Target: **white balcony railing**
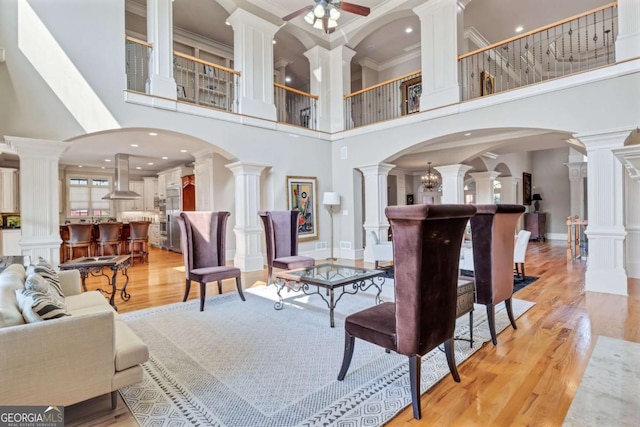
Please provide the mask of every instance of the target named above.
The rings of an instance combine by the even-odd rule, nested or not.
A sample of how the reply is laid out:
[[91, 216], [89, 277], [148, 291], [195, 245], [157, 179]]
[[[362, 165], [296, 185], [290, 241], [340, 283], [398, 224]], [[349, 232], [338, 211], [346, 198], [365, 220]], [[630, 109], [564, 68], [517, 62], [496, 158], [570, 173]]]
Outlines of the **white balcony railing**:
[[148, 65], [150, 55], [152, 51], [152, 46], [150, 43], [127, 36], [125, 37], [126, 51], [126, 65], [127, 89], [130, 90], [145, 93], [147, 90], [147, 83], [149, 75]]
[[276, 83], [274, 83], [274, 90], [275, 102], [277, 113], [277, 121], [307, 128], [317, 130], [317, 104], [318, 96], [301, 91]]

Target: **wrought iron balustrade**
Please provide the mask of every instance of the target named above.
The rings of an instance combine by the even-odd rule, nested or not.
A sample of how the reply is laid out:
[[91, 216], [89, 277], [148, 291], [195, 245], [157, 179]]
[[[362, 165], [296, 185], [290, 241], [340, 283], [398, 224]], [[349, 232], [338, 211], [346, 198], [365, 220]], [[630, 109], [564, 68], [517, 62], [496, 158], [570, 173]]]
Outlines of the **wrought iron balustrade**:
[[149, 60], [152, 50], [152, 46], [150, 43], [127, 36], [125, 37], [126, 49], [126, 65], [127, 89], [130, 90], [145, 93], [148, 91], [147, 84], [149, 76], [149, 72], [148, 68]]
[[399, 117], [405, 115], [420, 111], [421, 81], [421, 71], [416, 71], [405, 75], [361, 90], [344, 96], [345, 129], [349, 129]]
[[462, 100], [472, 99], [562, 77], [615, 63], [615, 41], [618, 32], [617, 11], [617, 1], [603, 6], [466, 54], [459, 56], [459, 80]]
[[177, 86], [177, 100], [231, 112], [238, 112], [238, 103], [236, 92], [239, 84], [240, 72], [184, 54], [174, 51], [174, 76]]
[[317, 104], [318, 96], [301, 91], [276, 83], [274, 83], [274, 97], [277, 113], [277, 121], [307, 128], [317, 130]]

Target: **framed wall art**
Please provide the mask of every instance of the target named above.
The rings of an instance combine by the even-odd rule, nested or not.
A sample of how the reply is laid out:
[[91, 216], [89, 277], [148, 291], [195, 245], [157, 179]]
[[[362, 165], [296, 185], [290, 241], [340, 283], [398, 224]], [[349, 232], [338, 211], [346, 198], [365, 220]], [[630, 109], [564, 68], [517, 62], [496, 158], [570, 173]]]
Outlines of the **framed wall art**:
[[481, 82], [481, 96], [489, 95], [494, 93], [495, 89], [495, 79], [490, 73], [486, 71], [482, 71], [480, 76]]
[[298, 229], [299, 241], [317, 240], [319, 237], [318, 229], [317, 206], [317, 179], [314, 177], [305, 177], [287, 176], [287, 210], [300, 210]]
[[422, 91], [421, 77], [417, 77], [403, 82], [402, 81], [401, 88], [403, 100], [403, 115], [414, 113], [420, 111], [420, 99]]
[[523, 204], [526, 205], [531, 205], [532, 203], [532, 177], [531, 173], [523, 172]]

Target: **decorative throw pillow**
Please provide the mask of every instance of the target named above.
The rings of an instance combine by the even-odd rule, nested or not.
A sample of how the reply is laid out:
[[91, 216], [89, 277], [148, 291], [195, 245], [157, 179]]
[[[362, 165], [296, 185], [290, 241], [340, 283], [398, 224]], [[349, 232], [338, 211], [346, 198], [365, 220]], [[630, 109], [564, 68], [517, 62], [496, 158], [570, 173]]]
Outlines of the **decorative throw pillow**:
[[18, 289], [16, 292], [16, 297], [24, 319], [28, 323], [59, 318], [69, 315], [64, 307], [55, 299], [44, 293], [26, 289]]
[[25, 289], [31, 290], [45, 294], [59, 302], [61, 306], [63, 306], [66, 310], [66, 304], [65, 297], [60, 295], [55, 287], [50, 284], [51, 283], [39, 274], [34, 273], [29, 275], [28, 275], [25, 281]]
[[53, 287], [55, 292], [64, 300], [64, 294], [61, 287], [60, 280], [59, 276], [57, 272], [46, 260], [39, 256], [36, 264], [31, 264], [27, 270], [27, 275], [34, 274], [32, 273], [38, 274], [44, 278], [49, 284], [49, 285]]

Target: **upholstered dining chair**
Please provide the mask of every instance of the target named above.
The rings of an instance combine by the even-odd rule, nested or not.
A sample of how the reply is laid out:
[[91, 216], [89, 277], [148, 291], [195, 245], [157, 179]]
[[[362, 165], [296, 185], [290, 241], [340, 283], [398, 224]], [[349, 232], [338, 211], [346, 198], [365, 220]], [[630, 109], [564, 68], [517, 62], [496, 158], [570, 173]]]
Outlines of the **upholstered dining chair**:
[[129, 247], [129, 251], [131, 258], [131, 265], [133, 265], [134, 258], [138, 257], [141, 258], [142, 263], [148, 263], [148, 254], [149, 256], [148, 247], [150, 221], [131, 221], [129, 224], [130, 234], [128, 239]]
[[258, 213], [263, 223], [265, 232], [266, 244], [268, 277], [267, 284], [272, 284], [273, 267], [288, 270], [290, 269], [310, 267], [315, 265], [315, 260], [310, 257], [298, 255], [298, 225], [299, 211], [260, 211]]
[[391, 225], [394, 240], [395, 302], [386, 302], [350, 315], [345, 320], [345, 347], [343, 361], [338, 380], [343, 380], [351, 363], [356, 337], [390, 350], [408, 356], [414, 419], [421, 419], [420, 398], [420, 381], [421, 357], [443, 343], [450, 372], [456, 382], [461, 381], [455, 363], [453, 341], [455, 328], [458, 285], [458, 266], [462, 239], [467, 222], [477, 209], [471, 205], [413, 205], [409, 206], [390, 206], [385, 209]]
[[522, 280], [526, 280], [525, 271], [525, 262], [526, 252], [531, 234], [531, 232], [526, 230], [519, 230], [515, 243], [514, 254], [514, 258], [515, 272], [518, 277]]
[[200, 283], [200, 311], [204, 310], [206, 291], [206, 284], [210, 282], [217, 282], [219, 295], [222, 293], [222, 280], [234, 278], [236, 282], [237, 290], [241, 299], [245, 301], [242, 288], [240, 268], [226, 266], [225, 252], [226, 240], [226, 225], [230, 212], [195, 211], [183, 212], [174, 215], [181, 230], [181, 247], [184, 259], [185, 271], [185, 291], [183, 302], [187, 300], [192, 280]]
[[476, 303], [485, 305], [492, 342], [496, 346], [497, 340], [495, 325], [495, 306], [504, 301], [512, 328], [517, 329], [516, 323], [513, 315], [511, 300], [514, 288], [513, 262], [514, 258], [514, 238], [517, 222], [525, 209], [523, 205], [501, 204], [488, 204], [486, 205], [475, 205], [477, 213], [470, 221], [471, 225], [476, 293]]
[[81, 248], [85, 250], [86, 256], [92, 256], [92, 248], [95, 242], [93, 235], [94, 225], [90, 223], [79, 223], [75, 224], [67, 224], [69, 237], [64, 242], [64, 246], [68, 251], [67, 259], [70, 260], [74, 258], [74, 249]]
[[369, 238], [373, 251], [373, 253], [375, 264], [374, 268], [378, 270], [380, 262], [393, 262], [393, 242], [381, 242], [377, 235], [374, 231], [370, 230], [367, 234]]
[[108, 253], [120, 255], [121, 251], [121, 238], [122, 222], [105, 222], [98, 224], [98, 230], [99, 230], [97, 243], [100, 250], [100, 255], [105, 256], [105, 248], [109, 249]]

